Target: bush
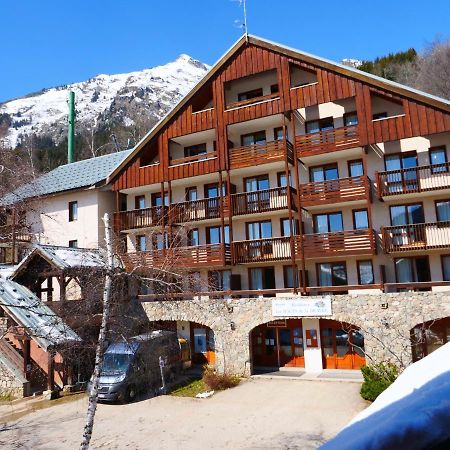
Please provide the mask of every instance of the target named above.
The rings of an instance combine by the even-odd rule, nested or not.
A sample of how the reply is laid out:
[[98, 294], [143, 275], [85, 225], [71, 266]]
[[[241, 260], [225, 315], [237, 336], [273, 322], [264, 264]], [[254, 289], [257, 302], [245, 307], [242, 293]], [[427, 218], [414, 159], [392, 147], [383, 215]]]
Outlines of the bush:
[[361, 371], [363, 375], [364, 381], [361, 387], [360, 394], [366, 400], [373, 401], [396, 380], [398, 373], [397, 367], [391, 363], [381, 363], [362, 367]]
[[218, 391], [223, 390], [237, 386], [240, 382], [240, 378], [234, 375], [226, 374], [221, 374], [217, 373], [214, 369], [207, 367], [204, 371], [202, 380], [207, 387], [211, 390]]

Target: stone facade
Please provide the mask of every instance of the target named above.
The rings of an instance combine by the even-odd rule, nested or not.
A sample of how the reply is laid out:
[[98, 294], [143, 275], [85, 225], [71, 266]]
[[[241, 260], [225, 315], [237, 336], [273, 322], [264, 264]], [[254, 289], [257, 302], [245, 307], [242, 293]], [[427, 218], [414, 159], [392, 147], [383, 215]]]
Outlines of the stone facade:
[[[450, 292], [419, 292], [410, 293], [341, 295], [331, 296], [332, 306], [332, 315], [325, 318], [354, 325], [360, 328], [365, 337], [365, 349], [368, 362], [391, 361], [403, 368], [411, 362], [410, 330], [418, 324], [450, 316]], [[272, 311], [272, 298], [254, 298], [221, 300], [205, 298], [197, 298], [192, 300], [147, 302], [143, 303], [143, 307], [150, 321], [165, 320], [197, 322], [214, 330], [216, 350], [216, 363], [218, 370], [244, 375], [251, 374], [250, 332], [255, 327], [273, 320]], [[322, 297], [301, 297], [305, 299], [317, 300]]]
[[0, 395], [6, 395], [10, 394], [14, 397], [19, 398], [29, 395], [29, 382], [18, 374], [12, 369], [0, 358]]

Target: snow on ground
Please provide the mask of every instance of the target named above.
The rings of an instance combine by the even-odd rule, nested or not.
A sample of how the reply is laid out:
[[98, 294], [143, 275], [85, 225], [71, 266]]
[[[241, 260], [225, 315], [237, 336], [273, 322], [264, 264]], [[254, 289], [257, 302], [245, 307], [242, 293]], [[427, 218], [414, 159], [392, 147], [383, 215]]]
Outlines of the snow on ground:
[[[195, 60], [188, 55], [182, 54], [174, 61], [164, 65], [135, 72], [112, 75], [101, 74], [86, 81], [48, 89], [35, 95], [16, 99], [0, 104], [0, 113], [8, 113], [17, 126], [12, 126], [6, 139], [6, 144], [10, 146], [16, 146], [20, 134], [39, 133], [44, 127], [48, 127], [58, 123], [64, 125], [67, 120], [68, 109], [67, 104], [67, 94], [70, 89], [75, 92], [77, 116], [77, 123], [93, 123], [99, 114], [109, 109], [112, 103], [116, 97], [134, 97], [136, 89], [150, 89], [149, 101], [164, 103], [171, 107], [173, 106], [161, 95], [161, 91], [180, 98], [186, 95], [189, 91], [205, 74], [209, 67]], [[165, 112], [161, 108], [161, 116]]]

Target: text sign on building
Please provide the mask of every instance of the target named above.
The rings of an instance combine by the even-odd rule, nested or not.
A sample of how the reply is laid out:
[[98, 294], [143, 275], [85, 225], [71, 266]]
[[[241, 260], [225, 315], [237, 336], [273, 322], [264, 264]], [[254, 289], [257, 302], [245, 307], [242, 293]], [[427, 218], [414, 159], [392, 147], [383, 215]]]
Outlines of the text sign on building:
[[272, 315], [275, 317], [317, 317], [330, 316], [332, 315], [331, 302], [331, 297], [322, 297], [324, 298], [311, 300], [303, 299], [276, 299], [272, 300]]

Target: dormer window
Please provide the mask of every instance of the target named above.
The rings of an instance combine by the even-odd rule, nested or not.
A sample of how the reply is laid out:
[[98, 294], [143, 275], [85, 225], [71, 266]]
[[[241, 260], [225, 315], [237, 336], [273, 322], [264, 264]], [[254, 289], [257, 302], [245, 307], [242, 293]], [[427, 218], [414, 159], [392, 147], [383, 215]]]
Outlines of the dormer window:
[[242, 101], [249, 100], [255, 98], [264, 96], [263, 95], [263, 90], [262, 88], [258, 88], [252, 90], [240, 93], [238, 93], [238, 101]]
[[187, 157], [193, 157], [207, 153], [207, 150], [206, 143], [201, 143], [203, 144], [191, 145], [193, 146], [184, 147], [184, 156]]

